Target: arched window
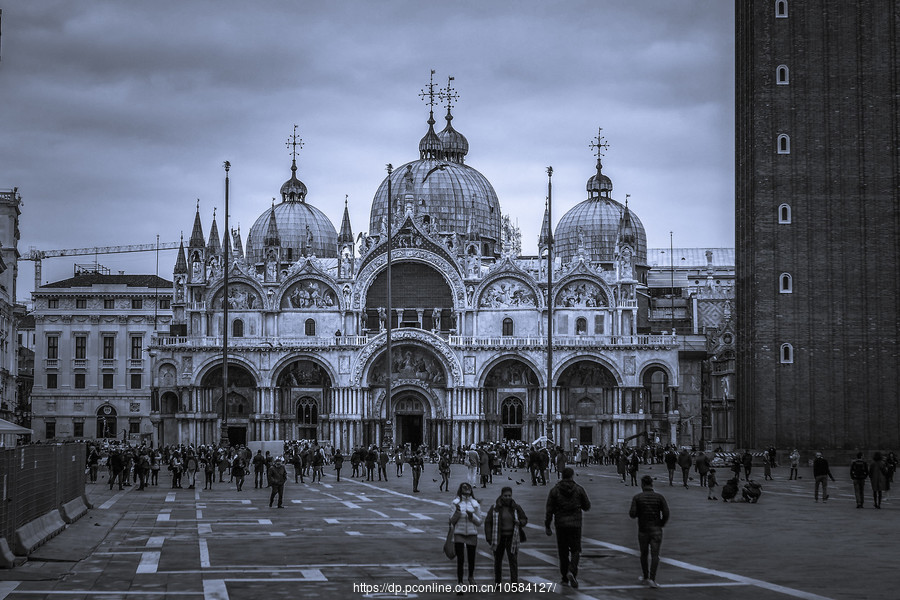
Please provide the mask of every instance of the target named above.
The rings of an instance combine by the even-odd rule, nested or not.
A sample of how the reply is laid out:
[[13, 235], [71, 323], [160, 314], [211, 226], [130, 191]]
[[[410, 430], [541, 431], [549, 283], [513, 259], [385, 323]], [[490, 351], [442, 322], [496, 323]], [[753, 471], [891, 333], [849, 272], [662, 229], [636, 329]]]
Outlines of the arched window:
[[594, 330], [595, 335], [604, 335], [605, 326], [604, 328], [605, 321], [604, 317], [601, 313], [600, 315], [595, 315], [595, 332]]
[[778, 65], [776, 72], [776, 81], [777, 85], [789, 85], [789, 68], [785, 65]]
[[501, 404], [501, 422], [504, 427], [519, 426], [523, 425], [523, 408], [522, 401], [516, 397], [506, 397]]
[[781, 294], [787, 294], [792, 293], [792, 278], [790, 274], [786, 273], [782, 273], [779, 278], [779, 290]]
[[244, 322], [240, 319], [234, 319], [232, 326], [232, 337], [244, 337]]
[[587, 334], [587, 321], [584, 317], [580, 317], [576, 319], [575, 327], [575, 331], [576, 335], [583, 335]]
[[309, 425], [314, 426], [318, 424], [318, 408], [315, 399], [308, 397], [302, 397], [298, 403], [298, 423], [302, 425]]
[[786, 134], [779, 134], [777, 138], [777, 152], [780, 154], [790, 154], [790, 137]]
[[305, 321], [305, 336], [316, 336], [316, 324], [315, 320], [310, 318]]
[[778, 224], [791, 224], [791, 207], [787, 204], [781, 204], [778, 209]]
[[503, 319], [502, 326], [502, 335], [510, 337], [514, 335], [514, 327], [513, 320], [508, 317]]
[[787, 343], [781, 345], [781, 349], [780, 362], [783, 364], [789, 364], [794, 362], [793, 353], [793, 348], [791, 344]]
[[788, 6], [787, 0], [776, 0], [775, 7], [775, 14], [776, 18], [788, 18]]

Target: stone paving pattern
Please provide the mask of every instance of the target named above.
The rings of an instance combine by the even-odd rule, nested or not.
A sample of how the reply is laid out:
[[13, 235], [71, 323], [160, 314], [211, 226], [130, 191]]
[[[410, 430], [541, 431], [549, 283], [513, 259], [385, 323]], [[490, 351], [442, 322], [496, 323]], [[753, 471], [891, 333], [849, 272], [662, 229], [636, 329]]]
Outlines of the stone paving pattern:
[[[428, 464], [422, 477], [421, 492], [413, 494], [409, 472], [397, 479], [390, 464], [388, 481], [370, 483], [347, 477], [348, 467], [338, 483], [330, 470], [323, 483], [294, 484], [290, 467], [284, 509], [268, 508], [268, 489], [254, 489], [250, 477], [241, 493], [228, 483], [216, 483], [213, 490], [172, 489], [165, 471], [157, 488], [109, 490], [104, 481], [87, 485], [94, 509], [34, 553], [23, 566], [0, 572], [0, 600], [102, 598], [106, 600], [172, 598], [223, 600], [259, 598], [450, 598], [454, 593], [361, 593], [353, 584], [455, 585], [455, 561], [447, 561], [441, 550], [453, 493], [438, 492], [436, 465]], [[787, 481], [787, 468], [775, 469], [775, 481], [763, 482], [763, 497], [758, 504], [712, 502], [694, 479], [689, 488], [669, 487], [663, 465], [643, 466], [641, 472], [657, 476], [656, 489], [666, 496], [673, 516], [665, 531], [657, 591], [638, 584], [636, 522], [626, 517], [631, 498], [639, 489], [623, 484], [612, 466], [577, 467], [576, 480], [586, 488], [594, 507], [586, 514], [579, 590], [560, 586], [554, 539], [543, 533], [544, 506], [549, 487], [532, 486], [526, 470], [509, 470], [475, 493], [484, 509], [498, 497], [501, 486], [509, 484], [529, 517], [528, 541], [520, 547], [520, 581], [554, 588], [545, 592], [468, 593], [463, 597], [613, 599], [749, 599], [772, 598], [891, 599], [900, 597], [895, 566], [900, 504], [888, 493], [881, 510], [873, 509], [869, 490], [865, 509], [856, 509], [848, 469], [831, 467], [839, 481], [830, 485], [828, 503], [814, 503], [811, 470], [801, 468], [801, 480]], [[480, 538], [475, 582], [488, 585], [494, 580], [489, 545]], [[452, 490], [466, 477], [464, 468], [453, 465]]]

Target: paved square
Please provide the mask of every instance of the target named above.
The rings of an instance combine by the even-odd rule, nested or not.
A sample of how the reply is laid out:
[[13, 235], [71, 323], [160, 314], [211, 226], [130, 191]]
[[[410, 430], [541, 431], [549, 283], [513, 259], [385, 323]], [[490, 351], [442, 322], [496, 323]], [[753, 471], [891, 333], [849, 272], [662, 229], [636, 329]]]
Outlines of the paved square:
[[[441, 552], [453, 493], [438, 492], [436, 465], [428, 464], [422, 478], [421, 493], [412, 493], [411, 476], [395, 477], [391, 464], [388, 481], [371, 483], [345, 477], [338, 483], [330, 470], [323, 483], [294, 484], [290, 468], [284, 509], [268, 508], [268, 489], [254, 489], [250, 478], [240, 493], [229, 483], [216, 483], [213, 490], [170, 489], [169, 478], [162, 476], [159, 487], [110, 491], [103, 483], [87, 486], [96, 508], [36, 552], [24, 566], [0, 573], [0, 600], [97, 598], [147, 600], [154, 598], [221, 600], [260, 598], [455, 598], [455, 561], [448, 561]], [[484, 510], [496, 500], [502, 485], [510, 485], [529, 518], [528, 541], [520, 546], [520, 581], [531, 590], [469, 592], [467, 597], [613, 599], [625, 598], [710, 599], [819, 599], [896, 598], [894, 568], [900, 505], [888, 498], [882, 510], [856, 508], [848, 475], [839, 474], [828, 503], [813, 502], [811, 472], [796, 481], [786, 481], [787, 469], [777, 469], [775, 482], [766, 482], [760, 504], [712, 502], [693, 480], [689, 489], [668, 486], [664, 465], [643, 466], [641, 473], [657, 476], [656, 489], [667, 497], [672, 514], [663, 542], [658, 591], [638, 584], [636, 523], [626, 516], [635, 487], [623, 485], [612, 466], [577, 468], [576, 480], [585, 487], [594, 506], [586, 515], [579, 590], [559, 585], [555, 541], [543, 532], [544, 505], [549, 487], [533, 487], [525, 470], [509, 470], [475, 493]], [[475, 583], [489, 587], [494, 580], [489, 545], [480, 538]], [[452, 489], [465, 479], [464, 468], [453, 465]]]

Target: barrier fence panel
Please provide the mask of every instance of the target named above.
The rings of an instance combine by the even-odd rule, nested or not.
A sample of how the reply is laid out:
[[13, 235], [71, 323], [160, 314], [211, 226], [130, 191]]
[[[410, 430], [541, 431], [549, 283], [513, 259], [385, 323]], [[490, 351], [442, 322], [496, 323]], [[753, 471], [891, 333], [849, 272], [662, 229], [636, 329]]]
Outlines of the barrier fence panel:
[[38, 444], [0, 450], [0, 491], [2, 495], [0, 502], [0, 536], [10, 542], [16, 529], [76, 498], [85, 494], [86, 445], [78, 443], [63, 444]]

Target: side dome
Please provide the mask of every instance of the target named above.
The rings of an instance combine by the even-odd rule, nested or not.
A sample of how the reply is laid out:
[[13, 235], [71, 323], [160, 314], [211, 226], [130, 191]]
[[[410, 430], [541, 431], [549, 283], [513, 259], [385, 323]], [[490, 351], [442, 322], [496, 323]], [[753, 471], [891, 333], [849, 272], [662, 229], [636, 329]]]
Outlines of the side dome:
[[274, 225], [278, 240], [282, 249], [282, 260], [297, 261], [303, 254], [329, 258], [337, 256], [337, 232], [329, 218], [319, 209], [305, 202], [282, 202], [258, 217], [249, 233], [246, 252], [247, 260], [250, 264], [264, 262], [266, 240], [272, 241], [270, 232], [270, 222], [274, 220]]
[[[495, 243], [500, 241], [501, 219], [500, 205], [495, 191], [491, 184], [480, 172], [462, 163], [432, 159], [420, 159], [406, 164], [395, 170], [390, 176], [393, 196], [403, 202], [404, 195], [413, 194], [416, 215], [427, 215], [433, 226], [441, 233], [456, 233], [465, 237], [471, 216], [476, 229], [475, 233], [485, 240]], [[388, 179], [386, 176], [375, 193], [370, 212], [370, 234], [379, 232], [388, 213]], [[404, 215], [406, 207], [395, 203], [394, 211]]]
[[635, 241], [635, 264], [646, 264], [647, 256], [647, 242], [644, 227], [634, 212], [609, 197], [600, 196], [587, 199], [569, 210], [560, 220], [555, 233], [555, 252], [564, 264], [577, 258], [579, 243], [583, 242], [588, 259], [592, 262], [612, 263], [615, 259], [616, 244], [622, 219], [627, 209], [632, 224]]

